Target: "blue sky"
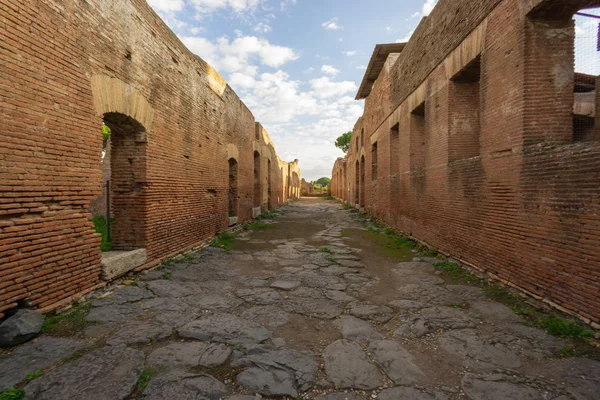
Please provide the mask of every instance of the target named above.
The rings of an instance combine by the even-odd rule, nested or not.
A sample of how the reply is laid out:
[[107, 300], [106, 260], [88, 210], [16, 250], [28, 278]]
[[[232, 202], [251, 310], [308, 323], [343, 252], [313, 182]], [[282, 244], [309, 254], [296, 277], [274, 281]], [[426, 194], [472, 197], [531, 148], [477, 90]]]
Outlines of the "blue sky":
[[[268, 131], [281, 158], [287, 161], [299, 158], [302, 176], [309, 181], [330, 175], [334, 160], [344, 154], [332, 144], [339, 135], [351, 129], [363, 110], [363, 102], [354, 99], [375, 44], [407, 41], [423, 16], [428, 15], [438, 0], [152, 0], [146, 0], [190, 50], [204, 59], [219, 71]], [[594, 37], [597, 24], [587, 21], [578, 22], [578, 36]], [[577, 60], [585, 70], [590, 68], [588, 58], [597, 60], [597, 52], [590, 52]]]

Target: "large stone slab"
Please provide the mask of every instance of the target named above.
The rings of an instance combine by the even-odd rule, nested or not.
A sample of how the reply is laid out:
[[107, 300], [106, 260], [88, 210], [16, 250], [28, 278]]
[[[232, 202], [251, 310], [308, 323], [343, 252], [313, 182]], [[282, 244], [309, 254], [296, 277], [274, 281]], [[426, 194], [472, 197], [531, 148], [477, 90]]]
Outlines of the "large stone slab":
[[211, 294], [206, 295], [196, 295], [190, 296], [184, 299], [186, 303], [203, 310], [222, 311], [228, 311], [236, 308], [245, 302], [231, 295]]
[[383, 323], [389, 321], [393, 316], [393, 311], [390, 307], [383, 306], [368, 302], [359, 302], [351, 305], [350, 312], [353, 316], [366, 320], [370, 320]]
[[[263, 370], [273, 372], [272, 377], [284, 377], [284, 375], [275, 373], [275, 370], [283, 370], [290, 374], [293, 378], [293, 388], [299, 392], [303, 392], [311, 388], [317, 371], [318, 365], [312, 352], [306, 351], [298, 351], [290, 349], [285, 349], [273, 348], [269, 346], [256, 346], [248, 350], [246, 354], [236, 357], [232, 363], [232, 366], [253, 367], [257, 367]], [[248, 388], [265, 395], [274, 395], [262, 391], [255, 386], [245, 386]]]
[[283, 299], [283, 295], [275, 289], [267, 288], [250, 288], [248, 289], [241, 289], [236, 291], [236, 295], [246, 302], [258, 305], [269, 305], [276, 304], [280, 303]]
[[22, 381], [26, 375], [34, 372], [38, 370], [42, 370], [59, 363], [72, 355], [76, 352], [90, 346], [90, 343], [63, 338], [42, 337], [34, 342], [30, 342], [14, 350], [10, 355], [0, 356], [0, 393], [6, 389], [15, 385]]
[[109, 297], [97, 300], [92, 303], [92, 307], [99, 307], [111, 305], [120, 305], [131, 302], [135, 302], [139, 301], [153, 298], [154, 294], [148, 290], [140, 287], [134, 286], [129, 286], [120, 289], [116, 291], [111, 295]]
[[174, 280], [168, 280], [165, 279], [161, 280], [156, 280], [148, 282], [147, 286], [152, 292], [158, 296], [163, 297], [179, 298], [188, 296], [194, 293], [200, 293], [203, 291], [201, 289], [195, 290], [191, 287], [192, 285], [185, 282], [178, 281]]
[[346, 388], [370, 390], [379, 387], [383, 382], [382, 376], [378, 370], [367, 358], [364, 352], [360, 346], [354, 342], [343, 339], [335, 342], [326, 347], [323, 353], [325, 368], [328, 378], [339, 388]]
[[378, 340], [383, 339], [383, 335], [375, 331], [371, 324], [366, 321], [347, 315], [342, 315], [340, 318], [333, 321], [333, 325], [337, 327], [341, 332], [344, 339], [355, 341], [366, 340]]
[[144, 352], [129, 348], [109, 346], [87, 354], [76, 360], [52, 370], [31, 382], [25, 388], [25, 400], [54, 400], [59, 399], [80, 400], [111, 400], [128, 398], [136, 388], [138, 379], [144, 367]]
[[292, 290], [297, 288], [301, 285], [301, 281], [291, 280], [276, 280], [270, 285], [271, 287], [276, 289], [287, 290], [287, 291]]
[[416, 364], [414, 357], [403, 347], [396, 342], [388, 340], [372, 341], [369, 346], [369, 351], [372, 356], [381, 366], [390, 379], [396, 384], [401, 385], [409, 385], [414, 384], [424, 377], [424, 374]]
[[144, 400], [218, 400], [224, 398], [229, 392], [227, 386], [210, 375], [198, 374], [194, 374], [181, 371], [172, 371], [165, 374], [162, 374], [152, 379], [144, 391]]
[[119, 345], [146, 344], [152, 341], [158, 341], [164, 339], [172, 334], [172, 328], [168, 325], [145, 321], [134, 321], [129, 322], [122, 328], [108, 338], [107, 343], [108, 345], [117, 346]]
[[44, 323], [44, 319], [42, 315], [32, 310], [22, 309], [20, 310], [0, 324], [0, 347], [9, 347], [24, 343], [32, 339], [38, 335]]
[[440, 336], [439, 342], [442, 349], [463, 359], [466, 365], [474, 368], [483, 369], [491, 369], [499, 367], [508, 368], [517, 368], [521, 366], [521, 362], [518, 356], [505, 345], [492, 341], [488, 341], [478, 336], [476, 331], [471, 329], [465, 329], [446, 332]]
[[399, 328], [394, 333], [395, 336], [409, 338], [414, 338], [423, 336], [441, 329], [445, 330], [454, 329], [472, 328], [477, 326], [478, 322], [464, 311], [450, 307], [437, 306], [423, 309], [416, 315], [410, 318]]
[[207, 315], [197, 320], [191, 322], [178, 329], [179, 335], [185, 338], [191, 338], [205, 341], [209, 341], [232, 344], [243, 344], [260, 343], [270, 338], [272, 335], [270, 331], [255, 322], [247, 320], [231, 314], [223, 313], [216, 313], [211, 315]]
[[322, 319], [332, 319], [338, 316], [342, 313], [342, 310], [336, 302], [326, 299], [320, 299], [297, 297], [285, 301], [282, 305], [285, 310], [296, 313]]
[[102, 269], [102, 278], [105, 280], [111, 280], [145, 264], [147, 259], [146, 249], [137, 249], [130, 251], [119, 251], [103, 252], [101, 261]]
[[275, 306], [255, 306], [244, 311], [239, 315], [244, 319], [256, 322], [269, 328], [276, 328], [284, 325], [288, 323], [291, 317], [290, 314]]
[[498, 400], [513, 399], [544, 400], [557, 397], [548, 388], [547, 383], [540, 382], [536, 385], [535, 381], [522, 379], [516, 376], [501, 374], [478, 375], [467, 373], [463, 378], [461, 384], [462, 389], [470, 400]]
[[92, 307], [85, 319], [89, 322], [105, 323], [118, 322], [122, 322], [136, 318], [143, 314], [143, 310], [140, 305], [133, 303], [125, 303], [127, 304], [105, 306], [101, 307]]
[[224, 364], [231, 354], [232, 350], [224, 344], [218, 344], [199, 342], [186, 342], [182, 343], [173, 343], [152, 352], [148, 358], [149, 365], [162, 365], [171, 368], [186, 369], [198, 366], [209, 367], [215, 367]]
[[284, 370], [278, 369], [264, 370], [260, 368], [249, 368], [237, 375], [236, 380], [237, 384], [244, 387], [267, 396], [289, 396], [296, 398], [298, 393], [294, 386], [294, 378], [292, 374]]
[[[394, 388], [386, 389], [380, 392], [378, 396], [378, 400], [445, 400], [449, 398], [448, 396], [442, 393], [438, 393], [432, 394], [428, 392], [418, 389], [411, 387], [396, 387]], [[504, 398], [507, 400], [510, 398]]]

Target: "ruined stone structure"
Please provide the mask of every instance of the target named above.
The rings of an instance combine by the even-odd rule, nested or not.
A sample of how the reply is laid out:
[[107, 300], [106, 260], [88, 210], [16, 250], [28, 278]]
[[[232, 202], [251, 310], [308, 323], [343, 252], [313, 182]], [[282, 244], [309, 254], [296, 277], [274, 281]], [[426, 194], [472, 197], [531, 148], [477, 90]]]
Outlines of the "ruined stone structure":
[[0, 76], [0, 137], [0, 315], [24, 301], [45, 312], [101, 285], [100, 239], [91, 222], [90, 203], [102, 193], [103, 172], [101, 122], [112, 128], [110, 167], [114, 249], [137, 251], [136, 268], [156, 266], [162, 259], [201, 244], [233, 223], [241, 223], [300, 194], [299, 162], [281, 162], [267, 133], [220, 75], [204, 61], [190, 52], [143, 0], [90, 0], [82, 2], [50, 0], [0, 0], [1, 27]]
[[[357, 98], [366, 98], [364, 115], [354, 126], [352, 145], [346, 158], [337, 160], [333, 169], [332, 194], [403, 232], [554, 305], [575, 313], [589, 322], [600, 323], [600, 144], [600, 124], [592, 125], [599, 103], [594, 92], [596, 77], [588, 77], [588, 110], [574, 79], [574, 14], [583, 8], [600, 4], [599, 0], [440, 0], [430, 16], [424, 19], [407, 44], [377, 45]], [[585, 129], [574, 123], [583, 115], [592, 123]]]

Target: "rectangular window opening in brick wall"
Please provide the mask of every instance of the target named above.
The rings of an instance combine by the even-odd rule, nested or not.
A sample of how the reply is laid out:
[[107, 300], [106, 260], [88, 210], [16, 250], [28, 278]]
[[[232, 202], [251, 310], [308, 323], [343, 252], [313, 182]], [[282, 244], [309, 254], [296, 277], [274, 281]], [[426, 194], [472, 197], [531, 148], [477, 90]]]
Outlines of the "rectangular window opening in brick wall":
[[395, 199], [399, 194], [400, 188], [400, 162], [399, 158], [400, 146], [400, 141], [399, 122], [391, 128], [390, 133], [389, 161], [390, 181], [390, 199]]
[[593, 9], [585, 9], [575, 14], [575, 48], [573, 126], [573, 142], [587, 142], [600, 140], [600, 124], [596, 123], [596, 117], [600, 102], [600, 95], [596, 89], [598, 85], [600, 70], [600, 60], [598, 56], [600, 49], [600, 20], [593, 15], [600, 15], [600, 6]]
[[[575, 140], [573, 108], [575, 103], [574, 89], [575, 85], [575, 75], [574, 71], [575, 59], [574, 45], [575, 41], [575, 24], [571, 15], [553, 8], [551, 12], [536, 12], [529, 14], [525, 24], [525, 60], [524, 76], [525, 102], [523, 116], [523, 145], [528, 146], [544, 143], [554, 144], [568, 144]], [[548, 1], [541, 4], [547, 4], [549, 8], [552, 2]]]
[[261, 184], [260, 180], [261, 180], [260, 154], [256, 151], [254, 153], [254, 199], [253, 204], [255, 208], [261, 206]]
[[372, 181], [376, 183], [376, 182], [378, 178], [378, 161], [377, 142], [376, 142], [372, 144], [371, 157], [371, 175]]
[[426, 102], [423, 102], [412, 111], [410, 117], [410, 162], [411, 170], [417, 170], [425, 168], [425, 151], [426, 129]]
[[365, 128], [361, 129], [360, 140], [360, 146], [363, 147], [364, 145], [364, 129]]
[[365, 174], [366, 176], [365, 169], [366, 171], [365, 159], [364, 154], [361, 158], [360, 165], [360, 190], [359, 203], [361, 208], [366, 206], [365, 205]]
[[480, 87], [481, 65], [481, 58], [479, 55], [454, 76], [450, 79], [448, 100], [449, 122], [448, 155], [448, 162], [475, 157], [480, 155], [480, 133], [481, 129], [480, 118]]
[[355, 184], [354, 188], [355, 198], [355, 204], [358, 205], [360, 200], [359, 194], [360, 186], [360, 168], [359, 161], [356, 161], [355, 172]]

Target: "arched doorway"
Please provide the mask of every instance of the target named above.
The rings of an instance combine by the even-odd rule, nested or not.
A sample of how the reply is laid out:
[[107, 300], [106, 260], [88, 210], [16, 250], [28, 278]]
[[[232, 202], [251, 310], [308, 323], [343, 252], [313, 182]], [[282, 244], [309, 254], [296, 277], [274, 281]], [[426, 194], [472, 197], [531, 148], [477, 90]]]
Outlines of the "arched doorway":
[[102, 162], [109, 163], [110, 168], [104, 170], [104, 174], [107, 200], [105, 210], [105, 217], [110, 223], [107, 230], [112, 246], [112, 250], [132, 250], [146, 247], [147, 239], [146, 227], [147, 223], [146, 172], [147, 165], [146, 152], [146, 130], [141, 124], [132, 118], [120, 113], [105, 113], [103, 122], [110, 128], [111, 134], [109, 142], [110, 148]]
[[[254, 153], [254, 194], [253, 205], [255, 209], [260, 208], [261, 206], [261, 175], [260, 154], [257, 150]], [[257, 210], [253, 213], [256, 214]]]
[[364, 154], [361, 158], [360, 165], [360, 203], [359, 203], [361, 208], [365, 206], [365, 161]]
[[228, 212], [230, 218], [237, 217], [238, 213], [238, 164], [236, 158], [229, 158], [229, 180], [228, 203]]
[[359, 206], [359, 202], [360, 178], [360, 168], [359, 161], [356, 161], [355, 172], [355, 186], [354, 190], [355, 194], [355, 199], [354, 203]]
[[267, 175], [267, 192], [268, 196], [267, 200], [267, 204], [269, 211], [272, 207], [272, 203], [271, 198], [272, 193], [271, 184], [271, 161], [269, 158], [267, 161], [267, 170], [268, 168]]

